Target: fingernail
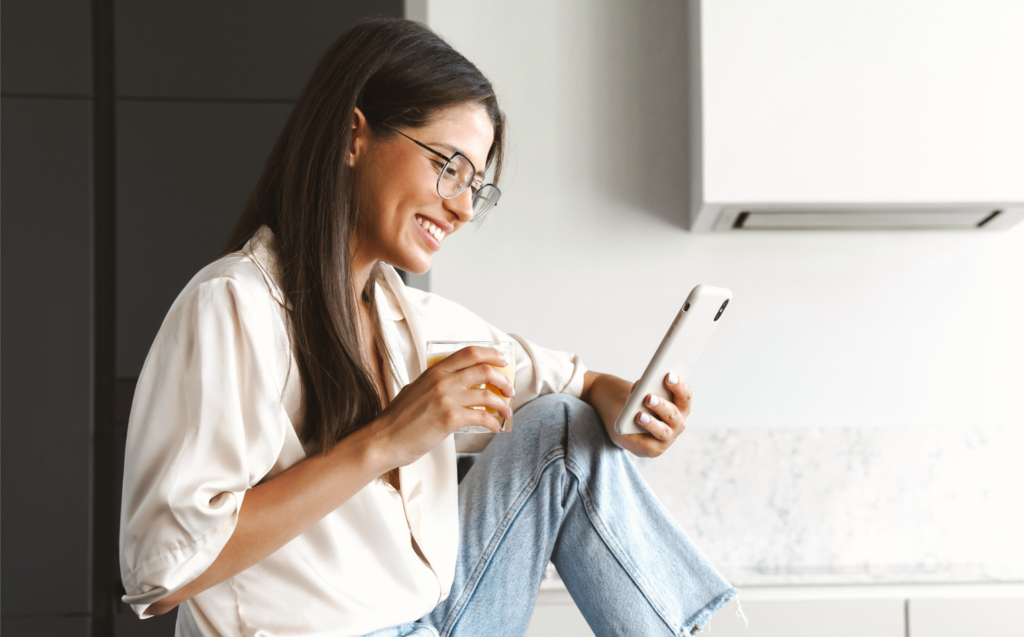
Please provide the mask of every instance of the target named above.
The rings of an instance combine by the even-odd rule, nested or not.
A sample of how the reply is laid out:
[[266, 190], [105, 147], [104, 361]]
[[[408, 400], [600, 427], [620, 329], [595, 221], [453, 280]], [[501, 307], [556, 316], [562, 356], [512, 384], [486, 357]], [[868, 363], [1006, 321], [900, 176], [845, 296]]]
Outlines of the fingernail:
[[640, 417], [639, 419], [641, 423], [646, 424], [650, 422], [650, 417], [645, 413], [641, 413]]
[[649, 398], [649, 405], [653, 407], [658, 405], [660, 401], [659, 401], [658, 397], [652, 394]]
[[511, 396], [514, 397], [516, 393], [515, 389], [513, 387], [511, 391]]
[[674, 384], [678, 383], [679, 379], [677, 375], [673, 373], [668, 374], [667, 382], [674, 385]]

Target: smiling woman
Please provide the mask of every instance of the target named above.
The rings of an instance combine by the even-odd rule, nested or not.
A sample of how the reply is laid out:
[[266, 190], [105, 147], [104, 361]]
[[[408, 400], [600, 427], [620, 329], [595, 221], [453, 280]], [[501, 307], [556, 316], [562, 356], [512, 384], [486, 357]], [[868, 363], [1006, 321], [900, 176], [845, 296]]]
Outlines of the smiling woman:
[[[665, 381], [673, 400], [660, 402], [642, 434], [616, 435], [613, 425], [632, 388], [628, 380], [588, 371], [577, 357], [506, 333], [453, 302], [404, 286], [394, 267], [424, 273], [447, 236], [491, 209], [501, 192], [484, 177], [500, 178], [505, 122], [493, 89], [479, 70], [427, 28], [402, 19], [363, 22], [341, 36], [317, 65], [272, 151], [221, 258], [200, 271], [179, 295], [165, 318], [140, 375], [129, 421], [121, 528], [121, 568], [127, 601], [143, 617], [178, 608], [179, 635], [503, 635], [524, 633], [546, 564], [552, 561], [598, 634], [686, 635], [737, 594], [662, 508], [622, 450], [649, 457], [662, 454], [684, 430], [692, 395], [686, 383]], [[472, 425], [498, 433], [498, 419], [513, 418], [507, 399], [516, 396], [516, 429], [494, 439], [460, 485], [452, 432]], [[428, 368], [424, 357], [427, 340], [512, 341], [515, 347], [515, 384], [497, 370], [507, 363], [495, 348], [469, 346]]]

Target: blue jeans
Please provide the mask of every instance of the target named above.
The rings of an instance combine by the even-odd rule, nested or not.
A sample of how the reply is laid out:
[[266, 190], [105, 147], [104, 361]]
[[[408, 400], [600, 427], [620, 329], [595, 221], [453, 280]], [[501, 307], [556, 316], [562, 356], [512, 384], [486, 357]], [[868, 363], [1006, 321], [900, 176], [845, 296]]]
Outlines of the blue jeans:
[[418, 622], [375, 632], [372, 637], [522, 635], [527, 629], [544, 571], [550, 559], [595, 635], [684, 636], [707, 624], [713, 614], [739, 593], [718, 572], [663, 507], [623, 451], [612, 444], [596, 411], [583, 401], [559, 393], [539, 397], [515, 413], [513, 432], [494, 437], [460, 484], [460, 544], [455, 576], [450, 595]]

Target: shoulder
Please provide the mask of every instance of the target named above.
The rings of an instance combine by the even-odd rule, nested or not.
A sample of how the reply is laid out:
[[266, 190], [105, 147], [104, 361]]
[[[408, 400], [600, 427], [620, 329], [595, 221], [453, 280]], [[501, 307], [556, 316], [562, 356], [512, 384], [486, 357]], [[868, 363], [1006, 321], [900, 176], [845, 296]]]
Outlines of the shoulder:
[[164, 336], [180, 342], [184, 338], [191, 340], [198, 332], [223, 333], [227, 331], [250, 334], [258, 340], [276, 341], [278, 335], [287, 340], [286, 312], [275, 296], [273, 282], [268, 280], [265, 272], [248, 254], [237, 252], [225, 256], [209, 264], [198, 272], [181, 291], [168, 311], [160, 330]]
[[178, 307], [191, 301], [205, 300], [211, 302], [224, 301], [229, 297], [236, 302], [259, 304], [276, 301], [271, 286], [266, 279], [264, 271], [246, 254], [239, 252], [227, 255], [211, 263], [198, 272], [189, 282], [172, 305], [171, 313]]

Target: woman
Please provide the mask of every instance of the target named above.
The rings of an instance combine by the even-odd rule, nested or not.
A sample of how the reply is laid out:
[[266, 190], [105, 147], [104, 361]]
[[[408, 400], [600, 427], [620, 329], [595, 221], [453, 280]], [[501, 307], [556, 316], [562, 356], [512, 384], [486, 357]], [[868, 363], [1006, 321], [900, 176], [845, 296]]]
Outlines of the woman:
[[[404, 286], [394, 267], [424, 273], [447, 235], [480, 218], [499, 197], [497, 186], [482, 183], [487, 168], [500, 178], [505, 124], [491, 85], [475, 67], [426, 28], [400, 19], [363, 22], [342, 36], [325, 55], [299, 98], [233, 231], [224, 256], [198, 273], [174, 302], [149, 353], [138, 383], [129, 426], [122, 513], [121, 566], [128, 601], [143, 618], [178, 608], [178, 632], [187, 635], [502, 635], [524, 633], [545, 567], [551, 559], [596, 634], [688, 635], [738, 592], [724, 581], [661, 507], [618, 446], [640, 456], [658, 456], [682, 433], [691, 402], [687, 384], [665, 379], [675, 400], [652, 407], [659, 419], [637, 420], [649, 434], [617, 436], [612, 425], [632, 386], [628, 381], [586, 370], [575, 355], [545, 349], [518, 337], [516, 388], [493, 368], [505, 364], [495, 349], [468, 347], [427, 370], [423, 359], [426, 340], [513, 340], [455, 303]], [[508, 419], [512, 411], [498, 396], [469, 386], [489, 382], [519, 404], [513, 432], [495, 436], [461, 484], [457, 483], [453, 431], [468, 424], [497, 431], [497, 420], [469, 406], [489, 406]]]

